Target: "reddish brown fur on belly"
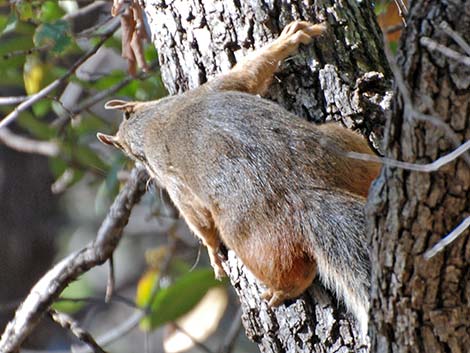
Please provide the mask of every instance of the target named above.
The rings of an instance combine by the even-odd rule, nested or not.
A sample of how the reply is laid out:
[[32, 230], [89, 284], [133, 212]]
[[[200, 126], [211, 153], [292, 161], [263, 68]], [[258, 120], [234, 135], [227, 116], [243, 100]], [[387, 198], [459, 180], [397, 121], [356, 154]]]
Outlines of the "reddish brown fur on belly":
[[[305, 247], [300, 244], [288, 244], [290, 240], [286, 239], [282, 245], [277, 242], [266, 242], [264, 244], [261, 251], [256, 252], [254, 248], [249, 248], [250, 244], [246, 242], [239, 244], [235, 250], [240, 256], [243, 262], [257, 278], [273, 292], [283, 292], [285, 299], [294, 298], [301, 294], [312, 282], [316, 274], [316, 264], [313, 257], [305, 252]], [[289, 251], [282, 249], [278, 247], [288, 247]], [[288, 256], [282, 256], [282, 254], [288, 254]]]

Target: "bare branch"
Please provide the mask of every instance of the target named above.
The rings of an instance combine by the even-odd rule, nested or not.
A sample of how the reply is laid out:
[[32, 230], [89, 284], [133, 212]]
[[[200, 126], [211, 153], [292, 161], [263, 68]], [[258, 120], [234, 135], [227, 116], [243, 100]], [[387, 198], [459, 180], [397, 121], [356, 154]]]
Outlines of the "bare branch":
[[451, 27], [447, 22], [443, 21], [441, 23], [439, 27], [450, 37], [463, 49], [468, 56], [470, 56], [470, 46], [460, 34], [454, 31]]
[[0, 122], [0, 129], [5, 127], [18, 117], [20, 113], [24, 111], [30, 107], [35, 103], [46, 96], [62, 84], [67, 81], [84, 62], [98, 51], [98, 50], [113, 34], [119, 27], [119, 23], [115, 23], [110, 29], [110, 30], [103, 34], [100, 41], [84, 55], [77, 60], [64, 75], [54, 81], [48, 85], [38, 92], [30, 96], [27, 100], [20, 104]]
[[67, 314], [58, 312], [50, 308], [49, 313], [53, 321], [54, 321], [64, 328], [68, 330], [80, 340], [85, 343], [92, 349], [93, 353], [106, 353], [96, 342], [90, 333], [85, 330], [81, 328], [77, 321], [76, 321], [71, 317]]
[[145, 192], [145, 182], [148, 176], [143, 167], [136, 167], [131, 171], [131, 176], [114, 201], [106, 217], [99, 228], [96, 240], [85, 247], [71, 254], [57, 264], [42, 277], [32, 289], [27, 297], [15, 313], [15, 317], [9, 322], [0, 340], [0, 353], [17, 352], [20, 346], [37, 324], [44, 313], [66, 286], [80, 275], [92, 268], [105, 262], [113, 253], [121, 238], [123, 229], [127, 222], [133, 207]]
[[51, 190], [53, 194], [59, 194], [65, 191], [69, 185], [73, 182], [74, 174], [74, 173], [73, 169], [69, 168], [67, 168], [62, 174], [51, 186]]
[[442, 239], [430, 249], [424, 253], [424, 259], [428, 260], [444, 249], [448, 245], [460, 236], [466, 229], [470, 227], [470, 215], [455, 228], [455, 229]]
[[11, 105], [18, 104], [22, 102], [23, 102], [29, 98], [28, 96], [16, 96], [12, 97], [0, 97], [0, 106], [3, 105]]
[[0, 141], [5, 145], [12, 149], [22, 152], [38, 154], [50, 157], [57, 157], [60, 151], [59, 146], [55, 142], [47, 141], [43, 141], [35, 140], [12, 133], [8, 128], [0, 129]]
[[400, 16], [402, 20], [404, 25], [406, 26], [406, 18], [405, 18], [408, 14], [408, 10], [406, 6], [403, 1], [404, 0], [394, 0], [399, 12], [399, 16]]
[[428, 49], [432, 51], [436, 51], [451, 59], [458, 61], [458, 62], [467, 66], [470, 66], [470, 56], [466, 56], [450, 48], [435, 41], [428, 37], [420, 37], [420, 43]]

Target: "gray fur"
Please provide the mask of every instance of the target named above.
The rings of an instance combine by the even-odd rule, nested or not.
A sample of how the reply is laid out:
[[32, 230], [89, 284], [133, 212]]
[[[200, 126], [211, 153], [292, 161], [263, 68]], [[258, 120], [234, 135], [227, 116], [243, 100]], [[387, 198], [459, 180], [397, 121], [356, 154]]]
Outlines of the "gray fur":
[[[168, 192], [184, 215], [185, 204], [195, 209], [201, 225], [207, 224], [206, 211], [211, 214], [223, 242], [242, 258], [251, 259], [266, 243], [279, 242], [279, 248], [289, 248], [290, 239], [300, 239], [305, 251], [314, 258], [318, 266], [318, 273], [323, 284], [337, 295], [360, 322], [363, 333], [367, 327], [368, 295], [370, 263], [364, 221], [364, 198], [344, 190], [345, 183], [354, 182], [354, 162], [341, 157], [322, 146], [329, 145], [341, 150], [343, 141], [336, 140], [314, 125], [295, 116], [272, 102], [245, 93], [223, 92], [197, 94], [193, 91], [186, 94], [153, 102], [137, 103], [131, 117], [122, 123], [117, 136], [127, 154], [144, 162], [152, 175]], [[238, 243], [251, 244], [244, 247], [244, 254], [237, 253]], [[253, 253], [247, 253], [246, 248], [252, 249]]]

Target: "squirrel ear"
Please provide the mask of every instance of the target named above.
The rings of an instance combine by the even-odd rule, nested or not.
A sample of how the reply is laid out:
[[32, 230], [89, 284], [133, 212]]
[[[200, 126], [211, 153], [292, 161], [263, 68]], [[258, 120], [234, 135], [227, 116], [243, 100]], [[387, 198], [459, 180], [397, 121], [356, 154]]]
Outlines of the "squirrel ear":
[[116, 109], [124, 111], [128, 113], [129, 113], [133, 112], [136, 102], [128, 102], [120, 100], [111, 100], [107, 102], [106, 102], [104, 106], [105, 109], [111, 110]]
[[115, 146], [116, 138], [115, 136], [108, 135], [101, 133], [97, 133], [97, 138], [104, 144]]

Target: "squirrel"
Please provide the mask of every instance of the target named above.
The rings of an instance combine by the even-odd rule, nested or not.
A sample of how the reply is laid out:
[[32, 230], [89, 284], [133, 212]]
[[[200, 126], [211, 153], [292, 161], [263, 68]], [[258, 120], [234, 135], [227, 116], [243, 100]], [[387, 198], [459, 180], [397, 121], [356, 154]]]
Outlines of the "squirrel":
[[276, 40], [246, 57], [229, 71], [194, 89], [182, 94], [148, 102], [128, 102], [111, 99], [104, 108], [124, 111], [124, 118], [115, 136], [98, 133], [97, 138], [105, 144], [114, 146], [145, 165], [151, 177], [165, 189], [190, 228], [208, 249], [210, 261], [218, 279], [225, 275], [218, 253], [221, 244], [234, 251], [244, 264], [268, 289], [261, 295], [272, 306], [278, 306], [286, 300], [298, 297], [309, 287], [317, 274], [324, 285], [335, 293], [359, 322], [362, 333], [366, 334], [368, 325], [370, 260], [365, 228], [364, 206], [370, 184], [379, 173], [379, 164], [349, 159], [334, 151], [350, 151], [373, 154], [364, 137], [336, 123], [316, 125], [298, 117], [272, 102], [257, 96], [264, 93], [280, 63], [297, 50], [300, 43], [307, 44], [326, 31], [326, 25], [296, 21], [287, 25]]

